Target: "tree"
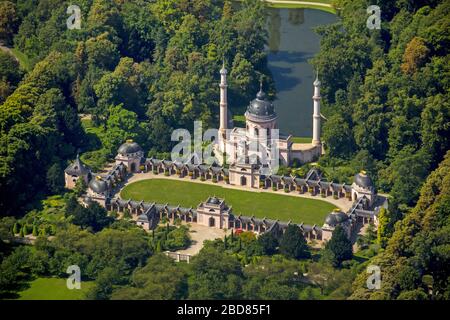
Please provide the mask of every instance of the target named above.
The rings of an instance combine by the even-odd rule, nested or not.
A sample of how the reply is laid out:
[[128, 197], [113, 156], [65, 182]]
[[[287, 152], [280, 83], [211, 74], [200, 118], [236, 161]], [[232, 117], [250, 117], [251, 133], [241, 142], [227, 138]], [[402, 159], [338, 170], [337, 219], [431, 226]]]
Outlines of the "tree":
[[87, 189], [87, 185], [83, 177], [79, 177], [76, 182], [73, 190], [76, 195], [79, 196], [83, 195], [86, 191]]
[[423, 147], [432, 157], [431, 158], [433, 169], [442, 160], [447, 150], [450, 150], [450, 101], [441, 94], [428, 98], [426, 105], [421, 114], [421, 132]]
[[400, 203], [407, 205], [411, 205], [419, 196], [420, 188], [426, 177], [428, 170], [430, 158], [428, 153], [427, 155], [423, 149], [417, 151], [410, 147], [405, 147], [395, 158], [386, 170], [385, 175], [388, 175], [388, 181], [392, 188], [390, 193], [393, 198], [393, 206], [394, 208]]
[[0, 40], [4, 40], [8, 44], [12, 44], [13, 36], [17, 29], [19, 20], [17, 14], [16, 5], [9, 1], [2, 1], [0, 4]]
[[377, 232], [377, 241], [380, 246], [384, 248], [386, 245], [388, 240], [392, 233], [393, 225], [391, 218], [388, 211], [384, 208], [384, 207], [380, 209], [378, 217], [379, 220]]
[[36, 225], [33, 225], [32, 234], [32, 235], [36, 237], [37, 235], [38, 237], [38, 231]]
[[73, 216], [73, 220], [72, 221], [75, 225], [79, 225], [83, 228], [92, 228], [93, 232], [98, 232], [113, 222], [113, 218], [107, 215], [107, 211], [96, 202], [94, 202], [86, 208], [78, 204], [74, 208], [68, 209], [72, 211], [67, 210], [67, 214]]
[[403, 57], [403, 62], [401, 66], [402, 71], [406, 74], [412, 75], [416, 73], [419, 68], [423, 65], [427, 57], [430, 50], [428, 49], [424, 39], [420, 37], [414, 37], [408, 44], [405, 50]]
[[272, 234], [274, 233], [267, 232], [258, 237], [258, 241], [261, 246], [262, 246], [264, 254], [268, 255], [272, 255], [276, 253], [277, 251], [278, 243], [278, 239]]
[[189, 229], [185, 226], [181, 226], [167, 233], [167, 239], [165, 242], [165, 246], [166, 246], [168, 250], [176, 250], [185, 249], [190, 246], [191, 240], [189, 233]]
[[301, 230], [297, 225], [290, 224], [287, 228], [280, 240], [279, 249], [280, 253], [290, 258], [298, 259], [309, 258], [310, 256], [309, 248]]
[[20, 228], [18, 223], [16, 223], [18, 222], [14, 223], [13, 231], [14, 235], [18, 234], [19, 232], [19, 228]]
[[133, 272], [131, 286], [127, 286], [114, 290], [111, 298], [114, 300], [127, 300], [131, 299], [136, 300], [176, 300], [187, 298], [187, 275], [183, 268], [172, 259], [163, 254], [156, 254], [148, 259], [147, 264], [142, 268], [137, 269]]
[[340, 267], [343, 261], [351, 259], [353, 255], [352, 245], [346, 234], [344, 228], [338, 225], [334, 230], [332, 234], [332, 238], [326, 243], [325, 250], [331, 251], [333, 258], [332, 262], [335, 267]]
[[13, 56], [6, 52], [0, 51], [0, 103], [3, 103], [6, 99], [16, 88], [18, 84], [22, 77], [23, 73], [20, 68], [19, 63]]
[[244, 270], [246, 280], [242, 289], [244, 298], [247, 299], [294, 300], [298, 298], [299, 291], [303, 286], [305, 279], [303, 275], [306, 271], [302, 262], [294, 260], [286, 259], [280, 256], [263, 257], [256, 262], [250, 263]]
[[323, 139], [326, 143], [326, 146], [331, 157], [345, 157], [350, 155], [354, 149], [354, 142], [352, 132], [348, 123], [341, 114], [337, 113], [332, 116], [325, 122], [323, 130]]
[[189, 299], [236, 299], [240, 298], [242, 293], [241, 288], [243, 278], [241, 265], [237, 258], [228, 254], [222, 249], [206, 244], [199, 253], [192, 259], [191, 268], [192, 275], [189, 280]]
[[103, 140], [103, 144], [108, 151], [111, 155], [115, 154], [116, 150], [125, 140], [129, 139], [133, 139], [139, 136], [139, 125], [136, 113], [124, 109], [122, 104], [115, 106], [111, 106], [109, 109], [109, 116], [106, 125], [106, 132], [105, 137]]
[[111, 267], [107, 267], [100, 271], [98, 276], [93, 287], [89, 291], [87, 294], [87, 298], [93, 300], [109, 300], [113, 291], [114, 285], [120, 283], [120, 275], [117, 269]]
[[63, 171], [59, 162], [56, 162], [48, 169], [47, 174], [47, 186], [50, 192], [54, 194], [60, 193], [63, 190], [65, 181], [64, 180], [64, 176]]

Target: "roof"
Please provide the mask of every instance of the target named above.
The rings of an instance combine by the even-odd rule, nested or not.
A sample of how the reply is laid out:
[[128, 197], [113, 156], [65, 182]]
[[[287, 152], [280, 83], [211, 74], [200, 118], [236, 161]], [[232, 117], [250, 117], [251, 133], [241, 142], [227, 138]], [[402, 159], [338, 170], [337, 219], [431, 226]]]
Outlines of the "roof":
[[65, 171], [68, 175], [81, 176], [86, 175], [90, 173], [90, 169], [81, 161], [78, 154], [77, 155], [76, 160], [65, 169]]
[[215, 196], [211, 197], [209, 197], [207, 201], [207, 204], [220, 205], [223, 201], [223, 199], [218, 198]]
[[137, 221], [142, 222], [149, 222], [149, 216], [148, 218], [147, 214], [141, 214], [140, 216], [139, 214]]
[[99, 194], [103, 193], [108, 190], [108, 186], [105, 180], [104, 180], [100, 177], [97, 176], [97, 177], [91, 180], [89, 184], [89, 188], [93, 191]]
[[365, 188], [369, 188], [373, 187], [373, 183], [371, 178], [363, 171], [355, 175], [354, 179], [354, 183], [360, 187]]
[[325, 220], [325, 224], [329, 225], [330, 226], [335, 226], [345, 221], [349, 218], [348, 215], [338, 209], [336, 211], [336, 209], [328, 215]]
[[255, 99], [251, 101], [246, 111], [245, 115], [251, 117], [256, 118], [256, 120], [271, 120], [276, 118], [277, 116], [275, 112], [273, 103], [268, 100], [266, 95], [261, 88], [257, 94]]
[[119, 147], [118, 152], [119, 154], [123, 154], [123, 155], [135, 153], [141, 151], [142, 151], [142, 149], [137, 143], [132, 141], [133, 140], [127, 140], [127, 142], [126, 142]]

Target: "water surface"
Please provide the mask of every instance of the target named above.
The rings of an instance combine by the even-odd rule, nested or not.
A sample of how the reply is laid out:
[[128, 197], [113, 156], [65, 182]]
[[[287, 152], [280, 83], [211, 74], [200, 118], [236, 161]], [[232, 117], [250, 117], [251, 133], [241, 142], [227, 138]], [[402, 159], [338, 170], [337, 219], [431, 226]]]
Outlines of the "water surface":
[[312, 98], [313, 92], [314, 70], [308, 62], [320, 49], [320, 37], [312, 30], [318, 26], [337, 22], [337, 16], [320, 10], [308, 9], [284, 9], [268, 8], [268, 25], [269, 39], [267, 49], [269, 53], [268, 58], [269, 68], [272, 72], [277, 91], [277, 98], [274, 102], [277, 113], [279, 117], [278, 123], [281, 132], [297, 136], [312, 137], [312, 119], [313, 105]]

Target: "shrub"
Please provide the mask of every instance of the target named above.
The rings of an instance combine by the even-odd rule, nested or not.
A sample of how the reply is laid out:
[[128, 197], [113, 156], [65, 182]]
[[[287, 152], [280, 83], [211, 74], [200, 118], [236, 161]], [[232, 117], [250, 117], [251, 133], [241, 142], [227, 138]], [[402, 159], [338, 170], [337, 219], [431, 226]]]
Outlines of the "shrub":
[[276, 186], [272, 186], [272, 190], [275, 191], [277, 191], [277, 187]]
[[18, 223], [14, 223], [13, 230], [14, 235], [19, 233], [20, 231], [20, 227]]
[[32, 234], [32, 235], [36, 237], [37, 235], [38, 237], [38, 231], [36, 225], [33, 225]]
[[167, 176], [171, 175], [170, 174], [169, 171], [164, 171], [164, 175]]

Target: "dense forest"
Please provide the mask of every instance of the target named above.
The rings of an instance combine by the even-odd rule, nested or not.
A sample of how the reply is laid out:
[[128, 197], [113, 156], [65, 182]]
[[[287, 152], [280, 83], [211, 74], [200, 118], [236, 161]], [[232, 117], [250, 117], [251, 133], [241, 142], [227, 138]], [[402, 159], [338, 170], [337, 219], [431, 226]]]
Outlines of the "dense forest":
[[[52, 0], [0, 1], [2, 36], [4, 42], [11, 45], [25, 55], [30, 69], [28, 73], [21, 71], [11, 55], [1, 54], [0, 113], [0, 192], [4, 195], [0, 201], [1, 215], [23, 214], [23, 210], [45, 194], [61, 192], [63, 186], [61, 177], [68, 160], [80, 152], [84, 160], [95, 169], [99, 169], [115, 152], [124, 139], [133, 138], [152, 154], [171, 151], [170, 136], [173, 128], [192, 128], [194, 119], [204, 121], [203, 128], [217, 127], [219, 70], [224, 61], [230, 73], [230, 101], [237, 106], [249, 101], [256, 91], [260, 78], [271, 84], [264, 48], [266, 40], [264, 5], [257, 1], [246, 1], [237, 10], [228, 2], [207, 0], [197, 1], [128, 1], [86, 0], [77, 2], [82, 11], [81, 30], [66, 28], [68, 1]], [[90, 114], [97, 135], [85, 133], [77, 114]]]
[[[320, 162], [324, 165], [336, 167], [337, 175], [345, 175], [346, 164], [350, 163], [369, 172], [376, 182], [378, 189], [390, 194], [389, 211], [382, 214], [378, 234], [378, 244], [387, 248], [371, 261], [383, 270], [382, 290], [375, 292], [363, 288], [368, 274], [362, 273], [357, 281], [352, 299], [425, 299], [429, 297], [448, 299], [448, 271], [449, 255], [448, 220], [450, 208], [448, 177], [450, 130], [450, 59], [449, 51], [450, 39], [450, 1], [348, 1], [334, 1], [342, 20], [334, 25], [322, 27], [317, 31], [322, 35], [320, 52], [313, 61], [321, 72], [324, 91], [324, 112], [328, 118], [322, 131], [328, 153]], [[382, 12], [381, 30], [371, 30], [366, 27], [367, 14], [363, 13], [369, 4], [378, 4]], [[427, 178], [430, 172], [436, 169], [441, 162], [440, 167]]]
[[324, 123], [323, 134], [327, 149], [327, 156], [320, 161], [324, 166], [343, 167], [341, 175], [345, 175], [345, 163], [350, 161], [370, 173], [379, 189], [392, 195], [391, 208], [413, 206], [418, 198], [420, 188], [428, 174], [435, 169], [444, 156], [450, 145], [449, 56], [448, 50], [450, 42], [449, 30], [450, 3], [446, 1], [377, 1], [369, 3], [379, 5], [382, 13], [381, 30], [371, 30], [366, 27], [368, 1], [335, 1], [336, 7], [342, 8], [339, 12], [342, 21], [334, 25], [321, 27], [318, 31], [322, 36], [320, 53], [312, 60], [322, 76], [324, 112], [328, 120]]
[[[317, 29], [321, 37], [321, 50], [310, 63], [319, 70], [323, 91], [323, 113], [326, 119], [322, 132], [326, 153], [319, 163], [329, 180], [346, 181], [358, 170], [366, 169], [373, 178], [378, 190], [389, 195], [389, 210], [381, 210], [378, 232], [371, 230], [357, 241], [361, 251], [355, 252], [340, 228], [336, 228], [332, 239], [322, 251], [308, 246], [298, 230], [290, 229], [280, 239], [267, 234], [258, 238], [247, 232], [207, 243], [190, 264], [177, 263], [160, 253], [165, 250], [186, 246], [189, 242], [186, 230], [169, 226], [148, 234], [126, 218], [116, 221], [102, 208], [95, 205], [85, 208], [77, 204], [74, 193], [64, 190], [63, 169], [77, 154], [95, 170], [102, 168], [125, 139], [134, 138], [150, 155], [165, 155], [171, 148], [170, 134], [174, 128], [192, 128], [193, 120], [202, 120], [205, 128], [217, 125], [219, 69], [224, 61], [230, 73], [229, 98], [231, 105], [240, 109], [255, 95], [261, 79], [267, 84], [271, 98], [276, 94], [264, 50], [267, 42], [265, 4], [258, 0], [247, 0], [239, 5], [217, 0], [78, 0], [82, 13], [81, 30], [68, 30], [66, 24], [69, 1], [53, 0], [0, 0], [0, 41], [13, 52], [0, 50], [0, 235], [1, 240], [12, 240], [12, 234], [37, 236], [34, 246], [0, 244], [0, 297], [14, 298], [34, 277], [65, 276], [67, 265], [78, 264], [83, 271], [83, 280], [95, 281], [87, 297], [93, 299], [415, 299], [449, 299], [449, 265], [450, 157], [449, 151], [450, 123], [449, 75], [450, 3], [444, 0], [339, 0], [333, 1], [340, 21]], [[371, 291], [366, 288], [366, 267], [371, 264], [382, 268], [382, 290]], [[380, 31], [366, 28], [367, 7], [374, 4], [381, 6], [382, 20]]]

